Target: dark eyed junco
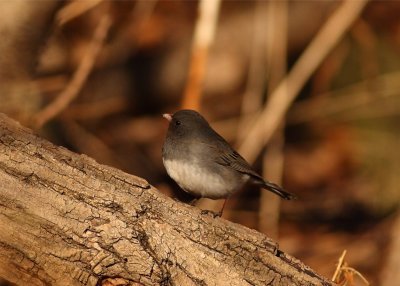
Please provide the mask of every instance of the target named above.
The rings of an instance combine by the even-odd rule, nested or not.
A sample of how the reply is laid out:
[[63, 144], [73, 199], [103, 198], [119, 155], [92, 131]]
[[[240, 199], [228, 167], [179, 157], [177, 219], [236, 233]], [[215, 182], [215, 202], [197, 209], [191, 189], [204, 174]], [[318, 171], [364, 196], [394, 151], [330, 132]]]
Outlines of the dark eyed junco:
[[181, 110], [173, 114], [165, 114], [162, 116], [169, 121], [169, 126], [162, 151], [162, 157], [164, 165], [168, 174], [183, 190], [197, 198], [225, 199], [224, 205], [218, 215], [221, 216], [225, 205], [226, 199], [233, 193], [238, 190], [248, 181], [272, 192], [287, 200], [296, 199], [295, 195], [285, 191], [277, 185], [264, 180], [259, 174], [254, 171], [251, 167], [217, 132], [213, 130], [205, 119], [198, 112], [191, 110]]

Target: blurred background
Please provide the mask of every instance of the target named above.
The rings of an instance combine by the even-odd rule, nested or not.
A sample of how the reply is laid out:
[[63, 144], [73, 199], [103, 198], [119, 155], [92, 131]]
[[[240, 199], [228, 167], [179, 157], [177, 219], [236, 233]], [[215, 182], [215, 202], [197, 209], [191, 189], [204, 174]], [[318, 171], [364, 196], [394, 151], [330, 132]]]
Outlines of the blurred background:
[[[303, 261], [325, 277], [332, 278], [339, 258], [347, 249], [345, 260], [350, 268], [344, 268], [348, 285], [366, 285], [355, 270], [359, 272], [373, 285], [399, 285], [400, 253], [400, 218], [398, 212], [400, 196], [400, 1], [297, 1], [291, 0], [269, 1], [219, 1], [215, 0], [189, 1], [38, 1], [0, 1], [0, 30], [2, 37], [0, 44], [0, 110], [55, 143], [95, 158], [98, 162], [116, 167], [147, 180], [165, 194], [186, 201], [190, 200], [166, 174], [161, 158], [161, 149], [168, 124], [160, 114], [186, 108], [199, 110], [217, 131], [231, 143], [265, 178], [300, 196], [297, 201], [281, 202], [275, 197], [250, 187], [234, 195], [227, 204], [223, 218], [258, 230], [278, 241], [281, 249]], [[203, 200], [198, 207], [217, 210], [221, 202]]]

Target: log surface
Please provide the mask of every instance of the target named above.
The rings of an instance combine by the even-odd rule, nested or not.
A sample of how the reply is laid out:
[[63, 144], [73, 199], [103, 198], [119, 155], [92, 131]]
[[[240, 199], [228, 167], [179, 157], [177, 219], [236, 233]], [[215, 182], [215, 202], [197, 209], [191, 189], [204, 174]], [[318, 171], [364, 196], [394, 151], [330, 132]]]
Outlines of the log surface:
[[0, 116], [0, 276], [19, 285], [101, 285], [105, 280], [124, 283], [119, 285], [323, 285], [333, 285], [296, 259], [278, 251], [274, 242], [259, 232], [225, 220], [202, 214], [198, 209], [173, 200], [165, 196], [143, 179], [108, 166], [98, 164], [92, 159], [53, 145], [4, 115]]

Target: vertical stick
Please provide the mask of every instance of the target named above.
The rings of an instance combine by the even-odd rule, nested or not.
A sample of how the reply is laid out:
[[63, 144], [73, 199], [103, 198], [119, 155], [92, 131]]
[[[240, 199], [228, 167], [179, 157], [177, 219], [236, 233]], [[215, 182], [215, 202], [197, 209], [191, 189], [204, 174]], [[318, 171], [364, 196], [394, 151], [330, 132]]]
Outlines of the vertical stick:
[[[272, 1], [268, 2], [267, 33], [268, 33], [267, 50], [268, 85], [268, 95], [273, 91], [285, 75], [287, 62], [287, 44], [288, 22], [288, 4], [286, 0]], [[263, 159], [264, 178], [278, 184], [282, 182], [283, 165], [284, 159], [283, 148], [284, 144], [283, 123], [278, 129], [272, 138], [268, 150]], [[260, 197], [259, 222], [259, 230], [273, 238], [278, 238], [279, 231], [278, 226], [280, 210], [280, 198], [270, 192], [262, 191]]]
[[267, 142], [276, 130], [284, 117], [288, 109], [303, 86], [324, 59], [342, 37], [367, 4], [368, 0], [360, 0], [356, 1], [343, 1], [339, 7], [326, 22], [303, 53], [285, 78], [280, 83], [271, 95], [261, 114], [249, 130], [247, 135], [240, 145], [239, 151], [249, 162], [253, 162]]
[[200, 100], [202, 91], [202, 87], [208, 55], [209, 48], [214, 38], [218, 16], [219, 9], [221, 0], [201, 0], [199, 3], [199, 14], [196, 25], [193, 39], [191, 57], [187, 81], [183, 97], [182, 108], [187, 108], [199, 110], [200, 106]]

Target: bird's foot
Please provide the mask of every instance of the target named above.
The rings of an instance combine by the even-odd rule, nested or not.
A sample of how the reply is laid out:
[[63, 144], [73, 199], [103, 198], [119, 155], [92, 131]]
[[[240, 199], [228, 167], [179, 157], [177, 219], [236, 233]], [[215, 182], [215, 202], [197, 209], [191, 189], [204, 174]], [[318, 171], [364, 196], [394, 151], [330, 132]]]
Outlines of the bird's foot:
[[284, 253], [282, 250], [278, 249], [276, 249], [275, 254], [274, 252], [275, 256], [280, 257], [282, 257]]
[[214, 218], [220, 217], [222, 216], [222, 212], [216, 212], [209, 210], [201, 210], [201, 214], [204, 215], [210, 215]]
[[273, 251], [274, 255], [278, 257], [281, 257], [284, 253], [283, 251], [279, 249], [279, 245], [277, 242], [276, 244]]

